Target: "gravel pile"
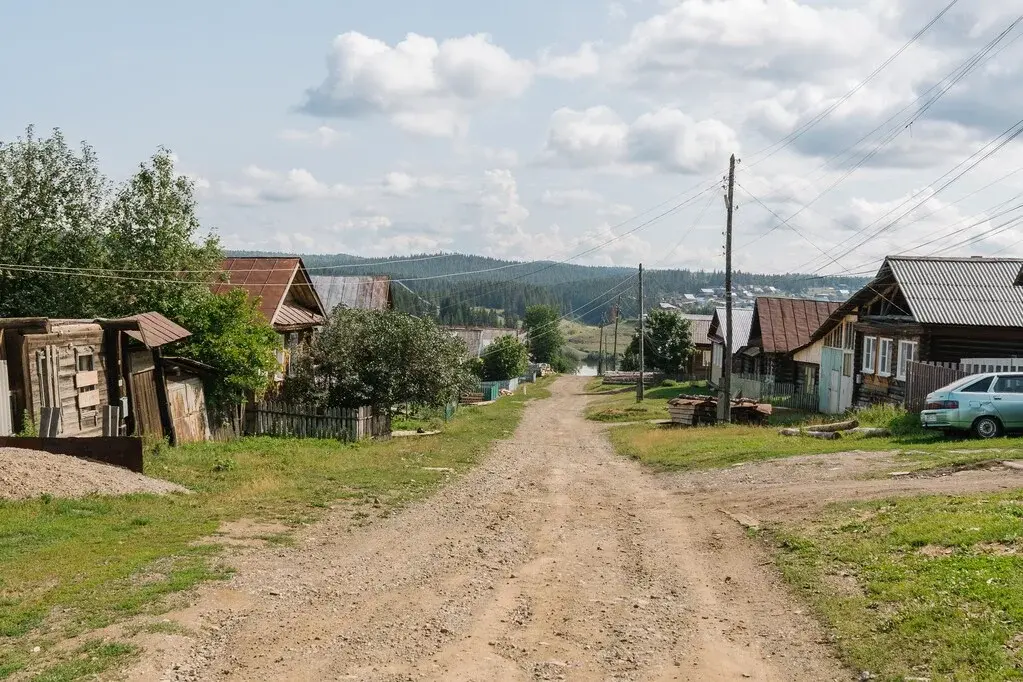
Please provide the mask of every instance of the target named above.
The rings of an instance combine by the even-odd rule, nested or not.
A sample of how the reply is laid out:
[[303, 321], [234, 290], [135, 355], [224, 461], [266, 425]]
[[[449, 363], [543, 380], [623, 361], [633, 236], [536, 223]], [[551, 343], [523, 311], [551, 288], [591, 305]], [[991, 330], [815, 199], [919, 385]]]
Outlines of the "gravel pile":
[[0, 499], [27, 499], [46, 494], [62, 498], [77, 498], [92, 494], [107, 495], [121, 495], [135, 493], [164, 494], [174, 492], [190, 492], [186, 489], [173, 483], [148, 477], [120, 467], [46, 452], [14, 448], [0, 448]]

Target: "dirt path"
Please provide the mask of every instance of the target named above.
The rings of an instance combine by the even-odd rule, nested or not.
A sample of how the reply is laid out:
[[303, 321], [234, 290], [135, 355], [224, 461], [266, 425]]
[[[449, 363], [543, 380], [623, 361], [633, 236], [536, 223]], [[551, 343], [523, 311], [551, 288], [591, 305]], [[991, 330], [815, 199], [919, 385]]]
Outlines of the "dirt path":
[[149, 636], [147, 656], [129, 675], [133, 679], [200, 680], [743, 680], [814, 681], [852, 678], [833, 658], [818, 625], [792, 600], [761, 549], [745, 537], [742, 528], [706, 502], [695, 504], [678, 488], [613, 454], [600, 426], [583, 420], [582, 381], [562, 378], [551, 399], [531, 403], [513, 440], [501, 443], [479, 467], [428, 500], [359, 531], [347, 532], [348, 518], [334, 514], [301, 535], [298, 548], [248, 550], [237, 557], [238, 574], [229, 584], [206, 587], [197, 606], [173, 617], [199, 634], [195, 636]]

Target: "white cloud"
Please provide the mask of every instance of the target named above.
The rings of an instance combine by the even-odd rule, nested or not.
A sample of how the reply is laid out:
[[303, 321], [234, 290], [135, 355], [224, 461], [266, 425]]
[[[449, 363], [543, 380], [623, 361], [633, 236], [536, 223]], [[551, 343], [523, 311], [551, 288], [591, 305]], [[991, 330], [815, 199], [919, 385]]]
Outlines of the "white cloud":
[[628, 17], [628, 13], [622, 2], [610, 2], [607, 9], [608, 18], [611, 22], [624, 20]]
[[711, 171], [740, 148], [737, 135], [730, 127], [714, 119], [696, 121], [678, 109], [665, 108], [640, 116], [633, 124], [627, 124], [610, 107], [598, 106], [582, 111], [564, 108], [556, 111], [552, 117], [545, 152], [548, 163], [567, 166], [641, 170], [674, 173], [697, 173]]
[[520, 96], [530, 85], [535, 67], [527, 60], [517, 60], [492, 42], [490, 35], [479, 34], [445, 40], [439, 43], [435, 39], [411, 33], [395, 47], [356, 32], [347, 32], [335, 38], [328, 60], [328, 75], [320, 85], [307, 91], [306, 99], [301, 108], [305, 113], [319, 116], [356, 118], [371, 115], [385, 115], [397, 126], [409, 132], [431, 136], [452, 137], [464, 132], [471, 112], [481, 106]]
[[593, 43], [586, 42], [582, 44], [576, 52], [563, 55], [553, 55], [548, 49], [542, 52], [539, 59], [538, 74], [553, 78], [567, 80], [573, 80], [596, 75], [600, 72], [600, 58]]
[[394, 171], [386, 174], [381, 182], [384, 192], [392, 196], [406, 197], [411, 196], [421, 190], [437, 191], [442, 190], [457, 190], [465, 188], [466, 182], [460, 178], [448, 178], [438, 175], [426, 175], [418, 176], [402, 171]]
[[256, 184], [240, 185], [229, 183], [220, 183], [221, 194], [240, 203], [249, 204], [263, 202], [285, 203], [306, 200], [315, 200], [344, 198], [352, 195], [352, 189], [342, 184], [329, 185], [316, 179], [307, 169], [293, 169], [285, 173], [280, 173], [249, 164], [241, 173]]
[[540, 198], [540, 203], [544, 205], [559, 208], [564, 208], [581, 205], [603, 203], [604, 199], [599, 193], [586, 189], [569, 189], [553, 190], [549, 189], [544, 191]]
[[304, 143], [310, 143], [325, 148], [329, 147], [348, 137], [348, 135], [328, 126], [323, 125], [311, 130], [289, 129], [283, 130], [280, 135], [281, 139], [288, 141]]

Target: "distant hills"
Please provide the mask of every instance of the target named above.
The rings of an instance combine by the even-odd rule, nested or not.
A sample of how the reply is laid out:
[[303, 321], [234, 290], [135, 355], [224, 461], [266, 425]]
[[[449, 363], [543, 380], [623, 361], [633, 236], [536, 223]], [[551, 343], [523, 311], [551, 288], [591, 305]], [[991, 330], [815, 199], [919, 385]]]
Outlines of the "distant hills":
[[[636, 274], [636, 268], [589, 266], [555, 262], [517, 262], [464, 254], [428, 254], [378, 259], [363, 258], [346, 254], [311, 255], [270, 252], [232, 251], [231, 256], [301, 256], [307, 266], [320, 275], [386, 275], [405, 284], [394, 287], [396, 305], [401, 309], [422, 314], [432, 311], [442, 322], [450, 324], [505, 324], [511, 327], [521, 318], [527, 306], [539, 303], [555, 304], [565, 314], [575, 311], [573, 316], [595, 325], [608, 314], [612, 301], [622, 294], [622, 315], [635, 316], [638, 312], [638, 293], [635, 279], [623, 282]], [[724, 282], [724, 272], [681, 269], [650, 270], [644, 275], [645, 301], [648, 310], [663, 301], [679, 301], [686, 294], [700, 295], [701, 290], [722, 287]], [[773, 287], [782, 295], [803, 295], [811, 289], [831, 288], [855, 291], [867, 282], [867, 278], [815, 277], [798, 274], [773, 275], [737, 272], [732, 275], [736, 288]]]

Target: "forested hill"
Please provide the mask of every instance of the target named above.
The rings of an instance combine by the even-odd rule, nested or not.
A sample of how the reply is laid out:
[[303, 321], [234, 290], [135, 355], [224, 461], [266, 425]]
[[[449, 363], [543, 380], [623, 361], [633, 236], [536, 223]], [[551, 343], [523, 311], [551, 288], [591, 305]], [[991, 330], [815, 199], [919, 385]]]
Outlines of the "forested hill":
[[[406, 286], [394, 286], [396, 305], [402, 309], [421, 314], [439, 309], [441, 322], [452, 324], [515, 324], [530, 304], [547, 303], [557, 306], [564, 314], [573, 311], [584, 321], [596, 324], [606, 314], [616, 293], [622, 293], [622, 314], [633, 316], [639, 312], [635, 280], [621, 284], [637, 273], [635, 268], [585, 266], [552, 262], [513, 262], [472, 255], [452, 254], [437, 259], [430, 254], [384, 259], [368, 259], [341, 254], [337, 255], [302, 255], [305, 265], [318, 275], [388, 275]], [[698, 294], [701, 289], [723, 286], [724, 272], [674, 269], [648, 271], [645, 275], [645, 299], [648, 307], [687, 294]], [[833, 287], [857, 291], [867, 282], [864, 278], [812, 278], [801, 274], [772, 275], [738, 272], [733, 277], [736, 287], [774, 287], [784, 294], [797, 295], [812, 287]], [[284, 256], [301, 254], [234, 251], [231, 256]]]

